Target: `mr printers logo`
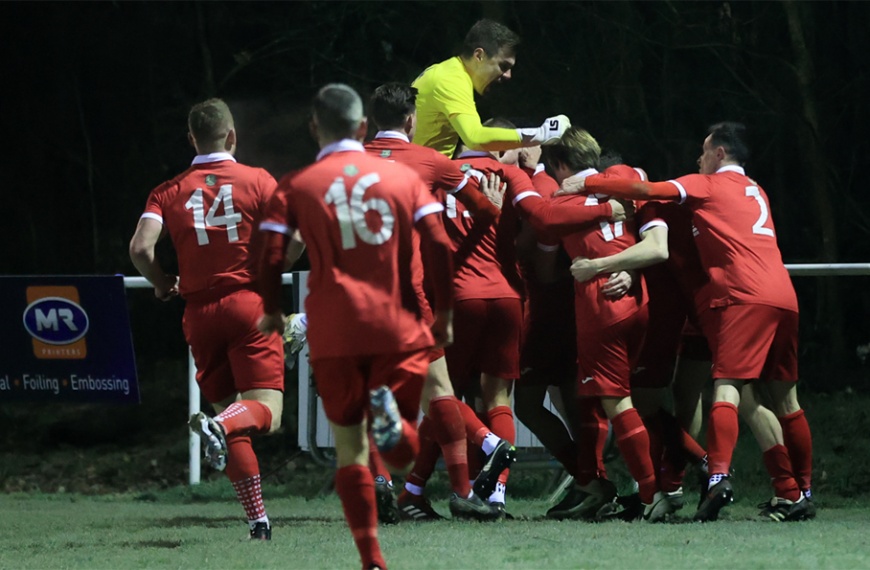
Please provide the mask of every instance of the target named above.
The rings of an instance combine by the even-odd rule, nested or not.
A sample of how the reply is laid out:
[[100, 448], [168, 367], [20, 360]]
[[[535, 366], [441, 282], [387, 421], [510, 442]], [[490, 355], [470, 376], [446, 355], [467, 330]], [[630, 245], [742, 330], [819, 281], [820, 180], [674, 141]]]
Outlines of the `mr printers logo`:
[[471, 169], [472, 168], [471, 164], [467, 163], [463, 163], [460, 167], [460, 171], [464, 173]]
[[217, 177], [213, 174], [208, 174], [205, 179], [205, 181], [206, 185], [210, 187], [215, 186], [217, 182]]
[[387, 158], [391, 156], [391, 150], [387, 149], [381, 151], [380, 156], [383, 158]]
[[56, 345], [64, 345], [71, 344], [84, 337], [87, 332], [89, 324], [88, 315], [81, 306], [67, 299], [59, 297], [47, 297], [30, 304], [25, 310], [23, 317], [24, 326], [32, 337], [47, 344]]
[[359, 168], [352, 164], [350, 164], [344, 167], [344, 174], [347, 176], [351, 177], [356, 176], [359, 172]]
[[87, 353], [85, 339], [90, 323], [88, 315], [79, 303], [79, 296], [76, 288], [68, 286], [27, 287], [27, 300], [29, 304], [25, 309], [22, 318], [24, 328], [32, 338], [34, 354], [39, 359], [84, 359]]

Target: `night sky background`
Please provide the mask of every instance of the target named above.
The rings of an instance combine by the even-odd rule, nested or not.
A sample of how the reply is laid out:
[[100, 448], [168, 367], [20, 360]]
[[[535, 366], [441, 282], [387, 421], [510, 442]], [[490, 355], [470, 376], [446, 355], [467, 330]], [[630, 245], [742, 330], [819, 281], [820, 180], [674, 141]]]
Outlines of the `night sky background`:
[[[710, 2], [135, 2], [3, 3], [0, 30], [5, 53], [2, 59], [3, 195], [7, 209], [1, 229], [3, 274], [136, 274], [126, 249], [150, 189], [188, 167], [194, 151], [186, 141], [186, 115], [191, 105], [210, 96], [224, 97], [235, 114], [241, 162], [266, 168], [276, 177], [312, 161], [317, 149], [307, 132], [308, 101], [319, 86], [335, 80], [355, 86], [365, 98], [383, 81], [412, 81], [427, 66], [453, 55], [469, 26], [481, 16], [499, 19], [523, 36], [512, 80], [477, 102], [483, 118], [502, 115], [524, 126], [537, 126], [545, 117], [563, 112], [656, 181], [694, 172], [707, 125], [725, 119], [744, 121], [750, 128], [753, 157], [746, 169], [768, 192], [785, 262], [870, 262], [870, 202], [863, 177], [868, 172], [870, 148], [870, 2]], [[855, 345], [870, 342], [868, 277], [795, 278], [802, 307], [802, 367], [811, 387], [822, 390], [870, 384], [855, 355]], [[144, 292], [129, 292], [140, 367], [148, 372], [160, 359], [184, 357], [179, 322], [182, 302], [163, 306]], [[163, 243], [160, 254], [172, 268], [172, 248]]]

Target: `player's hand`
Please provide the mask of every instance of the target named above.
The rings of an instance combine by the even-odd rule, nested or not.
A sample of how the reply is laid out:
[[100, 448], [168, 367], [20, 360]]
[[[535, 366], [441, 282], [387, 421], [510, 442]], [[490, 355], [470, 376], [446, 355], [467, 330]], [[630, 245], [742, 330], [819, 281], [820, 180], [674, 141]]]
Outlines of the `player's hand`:
[[536, 145], [536, 146], [521, 148], [518, 153], [518, 158], [519, 166], [523, 168], [534, 170], [540, 162], [542, 151], [540, 146]]
[[274, 334], [283, 335], [285, 328], [285, 316], [280, 312], [265, 314], [258, 321], [257, 327], [260, 332], [267, 336]]
[[431, 331], [435, 341], [435, 348], [442, 348], [451, 345], [453, 341], [453, 330], [452, 323], [453, 313], [450, 309], [449, 311], [435, 311], [435, 319], [431, 327]]
[[163, 284], [155, 285], [154, 292], [156, 298], [164, 302], [168, 301], [179, 295], [179, 284], [180, 280], [178, 276], [168, 274], [164, 276]]
[[527, 128], [517, 129], [522, 141], [521, 146], [528, 147], [530, 146], [555, 144], [559, 142], [562, 136], [571, 125], [569, 118], [564, 115], [558, 115], [545, 120], [541, 127], [535, 128]]
[[560, 189], [553, 195], [557, 196], [579, 194], [585, 191], [585, 176], [580, 176], [578, 173], [563, 180]]
[[488, 176], [482, 177], [480, 181], [480, 190], [498, 209], [502, 208], [507, 185], [502, 183], [500, 178], [496, 173], [492, 173]]
[[623, 271], [612, 274], [606, 283], [602, 287], [602, 292], [612, 300], [618, 300], [627, 294], [633, 283], [633, 278], [630, 272]]
[[612, 211], [610, 219], [611, 222], [618, 222], [628, 220], [633, 218], [635, 213], [634, 204], [632, 201], [621, 200], [612, 198], [607, 202], [611, 205]]
[[572, 262], [570, 269], [572, 276], [579, 282], [585, 282], [595, 277], [598, 273], [595, 261], [593, 260], [581, 257], [576, 257]]

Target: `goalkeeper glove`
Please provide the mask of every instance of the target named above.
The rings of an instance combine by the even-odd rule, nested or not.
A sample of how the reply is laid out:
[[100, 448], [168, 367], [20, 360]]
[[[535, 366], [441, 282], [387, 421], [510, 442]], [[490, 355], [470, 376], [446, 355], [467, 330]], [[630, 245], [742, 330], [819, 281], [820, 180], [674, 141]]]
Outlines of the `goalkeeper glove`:
[[523, 146], [531, 146], [556, 144], [565, 132], [571, 125], [569, 118], [564, 115], [559, 115], [545, 120], [541, 127], [535, 128], [527, 128], [517, 129], [522, 141]]

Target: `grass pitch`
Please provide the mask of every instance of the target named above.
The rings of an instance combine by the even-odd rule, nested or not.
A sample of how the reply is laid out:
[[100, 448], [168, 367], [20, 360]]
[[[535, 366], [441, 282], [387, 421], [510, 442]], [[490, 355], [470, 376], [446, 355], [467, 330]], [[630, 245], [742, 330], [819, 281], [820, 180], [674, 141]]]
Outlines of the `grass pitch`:
[[[465, 522], [410, 523], [380, 528], [380, 537], [388, 564], [394, 569], [477, 568], [865, 568], [870, 566], [870, 511], [855, 502], [842, 501], [831, 507], [821, 503], [817, 520], [782, 524], [757, 519], [753, 501], [743, 500], [724, 510], [718, 523], [690, 524], [694, 497], [690, 495], [682, 519], [670, 524], [553, 522], [542, 519], [548, 505], [543, 500], [511, 500], [509, 509], [518, 519], [491, 525]], [[16, 495], [0, 497], [0, 568], [210, 568], [358, 568], [359, 560], [336, 497], [268, 499], [267, 506], [274, 526], [272, 543], [247, 542], [241, 508], [227, 497], [227, 485], [214, 483], [194, 494], [185, 489], [139, 496]], [[435, 507], [446, 514], [446, 503], [435, 502]]]

